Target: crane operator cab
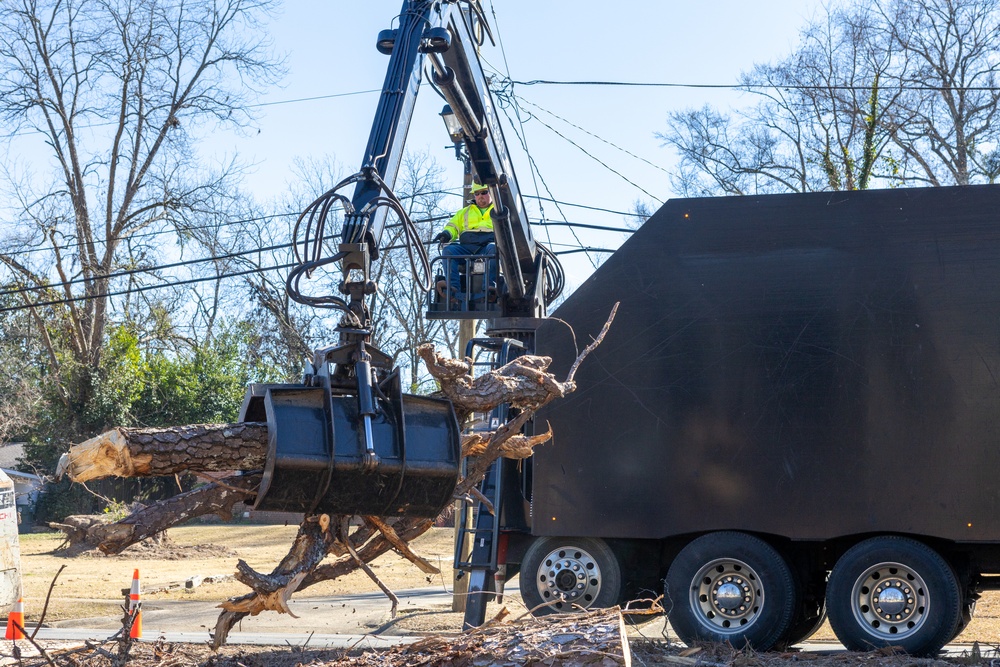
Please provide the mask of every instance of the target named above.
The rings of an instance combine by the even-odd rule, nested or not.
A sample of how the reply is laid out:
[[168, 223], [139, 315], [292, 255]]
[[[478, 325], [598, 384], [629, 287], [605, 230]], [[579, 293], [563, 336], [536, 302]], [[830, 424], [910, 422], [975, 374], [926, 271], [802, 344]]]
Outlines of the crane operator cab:
[[[427, 319], [487, 319], [500, 313], [499, 295], [503, 285], [503, 278], [500, 274], [495, 244], [492, 251], [481, 254], [470, 254], [444, 253], [432, 260], [433, 286], [427, 297]], [[474, 239], [464, 238], [476, 232], [468, 232], [461, 237], [461, 247], [475, 248]]]
[[492, 306], [494, 311], [499, 311], [498, 298], [498, 259], [493, 215], [504, 210], [502, 204], [497, 211], [490, 188], [487, 184], [474, 180], [468, 191], [468, 204], [453, 215], [434, 240], [440, 243], [440, 256], [431, 264], [435, 282], [429, 296], [428, 313], [446, 312], [451, 318], [482, 317]]

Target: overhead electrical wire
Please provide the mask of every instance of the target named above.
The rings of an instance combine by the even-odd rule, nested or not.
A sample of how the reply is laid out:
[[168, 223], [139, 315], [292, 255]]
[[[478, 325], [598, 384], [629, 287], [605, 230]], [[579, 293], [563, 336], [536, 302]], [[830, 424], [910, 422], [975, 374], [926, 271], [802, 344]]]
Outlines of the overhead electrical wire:
[[249, 250], [229, 253], [212, 257], [187, 260], [149, 267], [122, 270], [104, 275], [97, 275], [86, 278], [78, 278], [46, 285], [36, 286], [28, 286], [12, 290], [0, 291], [0, 296], [46, 290], [55, 287], [65, 287], [90, 281], [116, 278], [147, 273], [152, 273], [169, 269], [220, 261], [292, 247], [292, 242]]
[[[92, 295], [83, 295], [0, 308], [0, 313], [87, 300], [102, 297], [111, 297], [200, 283], [289, 268], [296, 266], [295, 262], [267, 267], [256, 267], [242, 271], [222, 273], [216, 275], [170, 282], [161, 284], [141, 286], [121, 291]], [[280, 249], [292, 247], [292, 243], [282, 244], [219, 256], [118, 272], [100, 277], [105, 278], [115, 278], [202, 263], [212, 262]], [[0, 296], [6, 296], [63, 287], [82, 282], [85, 279], [74, 279], [69, 281], [53, 283], [48, 285], [27, 287], [0, 292]], [[633, 229], [565, 222], [548, 221], [534, 224], [548, 226], [573, 226], [602, 231], [625, 233], [634, 233]], [[553, 243], [554, 246], [571, 247], [571, 250], [544, 250], [556, 256], [584, 252], [607, 253], [615, 250], [579, 245]], [[409, 244], [387, 246], [382, 252], [405, 249]], [[419, 220], [413, 222], [425, 222], [449, 216], [437, 216], [433, 218]], [[426, 241], [422, 245], [433, 245], [435, 241]], [[332, 236], [326, 239], [336, 238]]]
[[598, 140], [608, 145], [669, 175], [669, 171], [661, 166], [626, 149], [564, 118], [520, 96], [516, 96], [520, 101], [533, 107], [573, 127]]
[[[516, 80], [511, 83], [528, 86], [541, 85], [566, 86], [606, 86], [629, 87], [653, 87], [699, 89], [726, 89], [751, 92], [767, 90], [826, 90], [871, 91], [872, 85], [828, 84], [708, 84], [665, 82], [640, 82], [583, 80], [575, 81], [537, 79], [525, 81]], [[887, 85], [879, 83], [879, 90], [902, 91], [910, 90], [932, 92], [962, 91], [975, 92], [1000, 92], [1000, 86], [936, 86], [924, 84], [902, 85]]]
[[265, 221], [277, 218], [297, 216], [298, 212], [272, 214], [256, 217], [202, 225], [158, 230], [108, 239], [93, 239], [93, 241], [80, 241], [58, 246], [23, 249], [0, 253], [9, 256], [20, 256], [42, 252], [51, 252], [55, 250], [66, 250], [79, 247], [93, 243], [105, 245], [110, 241], [126, 242], [135, 239], [152, 237], [167, 234], [180, 234], [185, 232], [226, 227], [233, 225]]
[[[39, 286], [26, 286], [22, 288], [0, 291], [0, 296], [39, 291], [55, 288], [65, 287], [94, 280], [110, 279], [146, 273], [153, 273], [169, 269], [209, 263], [277, 250], [295, 247], [293, 242], [273, 245], [208, 257], [180, 261], [172, 263], [118, 271], [105, 275], [71, 279]], [[439, 215], [413, 221], [415, 223], [423, 223], [439, 221], [451, 217], [450, 215]], [[386, 228], [402, 227], [403, 223], [386, 224]], [[328, 235], [323, 237], [323, 241], [335, 239], [339, 235]]]
[[[501, 104], [500, 107], [511, 123], [511, 126], [521, 145], [529, 161], [537, 171], [538, 177], [546, 191], [551, 197], [548, 201], [556, 202], [552, 192], [540, 170], [538, 170], [533, 157], [527, 147], [525, 140], [518, 131], [517, 127], [512, 123], [507, 107]], [[581, 247], [583, 247], [583, 242], [576, 234], [574, 230], [570, 228], [571, 233]], [[588, 260], [595, 270], [598, 266], [597, 262], [593, 258], [588, 255]], [[565, 222], [568, 219], [557, 202], [556, 207]]]
[[[218, 256], [186, 260], [171, 264], [153, 266], [142, 269], [127, 270], [101, 277], [111, 278], [134, 273], [153, 272], [176, 267], [211, 262], [256, 252], [264, 252], [293, 246], [287, 243]], [[128, 241], [137, 238], [202, 229], [217, 228], [250, 222], [263, 221], [279, 217], [290, 217], [299, 213], [279, 213], [270, 215], [224, 222], [208, 225], [188, 227], [181, 229], [163, 230], [119, 238], [115, 240]], [[525, 198], [552, 202], [564, 206], [580, 208], [615, 215], [635, 217], [634, 213], [563, 201], [551, 198], [524, 194]], [[31, 254], [70, 249], [86, 245], [84, 241], [51, 247], [26, 249], [0, 253], [10, 257], [18, 257]], [[569, 221], [557, 222], [543, 221], [530, 223], [539, 226], [566, 226], [572, 228], [604, 229], [610, 231], [631, 232], [626, 228], [604, 227]], [[414, 220], [413, 223], [430, 223], [448, 219], [453, 215], [449, 213]], [[63, 285], [67, 283], [54, 283], [48, 286], [25, 288], [29, 291]], [[389, 223], [384, 228], [389, 229], [403, 226], [402, 223]], [[94, 243], [108, 243], [103, 239], [95, 239]], [[68, 283], [83, 282], [83, 279], [75, 279]], [[435, 191], [445, 194], [457, 194], [447, 191]], [[0, 295], [18, 292], [14, 290], [9, 292], [0, 292]]]
[[634, 213], [620, 211], [599, 207], [562, 201], [553, 199], [527, 195], [523, 195], [524, 197], [534, 199], [549, 201], [565, 206], [580, 208], [624, 216], [635, 217]]
[[[494, 22], [497, 28], [497, 36], [506, 73], [506, 78], [510, 80], [510, 71], [503, 40], [495, 7], [491, 0], [490, 6]], [[535, 192], [538, 195], [539, 189], [536, 174], [536, 165], [532, 159], [529, 163], [529, 171], [531, 175]], [[521, 136], [525, 137], [522, 146], [527, 150], [525, 145], [526, 139], [526, 132], [523, 121], [520, 115], [515, 108], [517, 120], [520, 128], [519, 140]], [[540, 204], [540, 214], [543, 219], [545, 218], [544, 206]], [[551, 244], [551, 236], [547, 233], [546, 238], [547, 242]], [[513, 89], [511, 93], [513, 96]]]
[[615, 227], [589, 224], [552, 221], [544, 221], [533, 224], [546, 227], [553, 226], [568, 226], [576, 228], [580, 228], [594, 230], [626, 233], [630, 234], [635, 232], [636, 230], [628, 228]]
[[[105, 245], [111, 240], [125, 242], [140, 238], [147, 238], [167, 234], [178, 234], [198, 230], [213, 229], [254, 222], [261, 222], [283, 217], [295, 217], [301, 214], [298, 210], [294, 212], [278, 213], [255, 217], [202, 225], [165, 229], [108, 239], [93, 239], [93, 243]], [[58, 246], [33, 248], [4, 252], [0, 251], [1, 254], [13, 257], [56, 250], [66, 250], [86, 245], [90, 242], [81, 241]], [[429, 194], [459, 194], [445, 190], [441, 190], [400, 197], [401, 201]], [[448, 216], [442, 215], [414, 222], [425, 222], [443, 219]], [[388, 224], [385, 228], [392, 228], [398, 224]]]
[[218, 280], [225, 278], [235, 277], [294, 267], [294, 263], [266, 267], [257, 267], [243, 271], [221, 274], [210, 276], [176, 281], [165, 284], [134, 287], [127, 290], [103, 294], [80, 295], [76, 297], [38, 302], [34, 302], [27, 304], [0, 308], [0, 313], [23, 310], [44, 306], [57, 305], [106, 297], [125, 296], [135, 293]]
[[588, 246], [586, 247], [576, 248], [571, 250], [557, 251], [553, 251], [553, 254], [558, 256], [565, 255], [574, 254], [582, 252], [589, 253], [615, 253], [617, 249], [597, 248]]
[[660, 204], [664, 203], [653, 194], [618, 171], [574, 141], [557, 130], [535, 115], [535, 120], [558, 136], [566, 141], [578, 149], [583, 153], [612, 173], [616, 175]]

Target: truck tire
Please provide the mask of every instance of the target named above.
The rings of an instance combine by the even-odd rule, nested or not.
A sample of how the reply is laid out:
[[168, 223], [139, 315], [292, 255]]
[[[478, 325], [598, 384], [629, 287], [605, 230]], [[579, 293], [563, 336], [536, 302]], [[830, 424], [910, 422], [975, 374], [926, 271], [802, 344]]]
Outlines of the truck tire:
[[618, 603], [622, 593], [621, 569], [617, 557], [603, 540], [596, 538], [565, 538], [543, 537], [535, 540], [527, 550], [521, 564], [519, 587], [525, 605], [537, 616], [583, 609], [609, 607]]
[[894, 536], [882, 536], [863, 541], [850, 549], [837, 561], [830, 575], [827, 590], [827, 606], [830, 623], [839, 640], [850, 650], [862, 651], [889, 646], [899, 646], [912, 655], [922, 656], [935, 654], [958, 633], [962, 621], [963, 601], [957, 576], [951, 566], [936, 552], [929, 547], [912, 539]]
[[827, 620], [825, 603], [818, 608], [806, 613], [796, 613], [787, 632], [776, 642], [775, 646], [783, 650], [791, 647], [806, 640], [818, 631]]
[[780, 638], [775, 647], [783, 650], [806, 640], [818, 631], [825, 622], [827, 617], [825, 596], [826, 584], [826, 571], [811, 571], [788, 557], [795, 579], [796, 600], [791, 624], [785, 634]]
[[682, 549], [669, 568], [665, 583], [665, 601], [671, 626], [680, 638], [689, 645], [698, 641], [727, 642], [738, 648], [748, 646], [759, 651], [767, 651], [786, 635], [791, 627], [796, 604], [796, 586], [791, 570], [784, 559], [775, 549], [759, 538], [740, 532], [716, 532], [697, 538]]

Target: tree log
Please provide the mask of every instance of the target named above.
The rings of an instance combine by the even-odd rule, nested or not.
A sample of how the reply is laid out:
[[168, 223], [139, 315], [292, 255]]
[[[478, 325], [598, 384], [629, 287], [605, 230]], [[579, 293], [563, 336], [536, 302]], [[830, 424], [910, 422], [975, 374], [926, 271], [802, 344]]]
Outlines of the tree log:
[[[263, 423], [234, 423], [230, 424], [205, 424], [157, 428], [134, 428], [118, 427], [70, 448], [61, 458], [56, 473], [58, 478], [66, 473], [73, 481], [84, 482], [111, 476], [128, 477], [165, 476], [191, 472], [255, 471], [264, 468], [268, 443], [267, 425]], [[546, 370], [551, 360], [546, 357], [524, 356], [502, 367], [474, 379], [468, 376], [468, 364], [436, 355], [433, 345], [425, 344], [418, 350], [431, 372], [441, 383], [442, 391], [454, 404], [461, 421], [473, 411], [488, 411], [505, 402], [516, 408], [529, 409], [571, 392], [575, 385], [571, 382], [559, 383]], [[530, 448], [512, 446], [507, 453], [514, 457], [519, 450], [522, 456], [530, 454]]]
[[235, 424], [205, 424], [160, 428], [129, 428], [119, 427], [70, 448], [69, 452], [61, 457], [56, 473], [60, 477], [67, 473], [73, 481], [82, 482], [110, 476], [128, 477], [167, 476], [189, 471], [208, 472], [263, 470], [267, 451], [268, 438], [266, 423], [239, 423]]
[[617, 607], [578, 614], [556, 615], [505, 622], [506, 609], [496, 618], [485, 625], [455, 637], [432, 637], [385, 652], [371, 653], [342, 659], [338, 664], [354, 667], [413, 667], [419, 665], [448, 665], [452, 667], [508, 666], [597, 667], [630, 666], [633, 662], [621, 612]]
[[440, 382], [442, 394], [454, 403], [457, 413], [489, 412], [502, 403], [508, 403], [512, 408], [525, 409], [535, 407], [544, 402], [571, 392], [575, 387], [574, 382], [559, 382], [547, 370], [552, 360], [548, 357], [529, 355], [519, 357], [502, 367], [476, 377], [472, 376], [471, 359], [457, 360], [437, 355], [433, 344], [423, 344], [417, 348], [417, 353], [424, 362], [430, 374]]
[[215, 514], [225, 521], [230, 519], [235, 505], [253, 496], [260, 484], [261, 475], [234, 476], [178, 495], [146, 507], [115, 523], [90, 526], [87, 531], [86, 543], [95, 545], [105, 554], [117, 554], [129, 546], [184, 521], [204, 515]]

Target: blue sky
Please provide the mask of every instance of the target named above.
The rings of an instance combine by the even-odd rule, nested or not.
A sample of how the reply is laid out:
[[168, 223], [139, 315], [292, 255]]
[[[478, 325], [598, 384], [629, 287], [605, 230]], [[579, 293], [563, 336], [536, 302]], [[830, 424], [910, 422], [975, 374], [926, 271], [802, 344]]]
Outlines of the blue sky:
[[[818, 0], [718, 0], [709, 3], [633, 0], [618, 3], [527, 0], [483, 0], [502, 47], [487, 47], [482, 55], [490, 67], [509, 72], [512, 79], [594, 80], [731, 84], [754, 63], [777, 60], [794, 49], [800, 28], [822, 8]], [[532, 156], [556, 200], [627, 212], [636, 199], [667, 199], [673, 196], [666, 173], [674, 157], [655, 137], [669, 111], [708, 103], [727, 106], [750, 102], [747, 97], [733, 92], [680, 88], [514, 86], [526, 109], [537, 115], [522, 128]], [[283, 88], [266, 96], [265, 103], [380, 89], [388, 59], [373, 48], [378, 30], [389, 26], [403, 4], [397, 0], [353, 2], [288, 0], [271, 33], [278, 51], [287, 54], [288, 74]], [[256, 131], [244, 138], [220, 139], [219, 150], [236, 151], [257, 165], [250, 186], [261, 196], [278, 194], [289, 176], [289, 166], [295, 157], [334, 155], [348, 172], [360, 166], [378, 94], [361, 94], [263, 107]], [[427, 152], [449, 170], [449, 182], [460, 185], [461, 173], [438, 115], [443, 102], [427, 89], [419, 98], [407, 148]], [[622, 216], [544, 203], [544, 212], [529, 200], [531, 219], [561, 220], [615, 226], [623, 224]], [[535, 195], [536, 184], [516, 135], [506, 131], [522, 192]], [[592, 268], [584, 254], [564, 256], [571, 286], [584, 281]], [[616, 248], [624, 239], [616, 233], [580, 232], [583, 244]], [[565, 250], [577, 243], [564, 228], [556, 228], [549, 239], [555, 250]], [[559, 120], [556, 115], [643, 159], [650, 165]], [[546, 123], [622, 175], [617, 175], [541, 123]]]
[[[788, 54], [796, 45], [800, 28], [822, 8], [819, 0], [717, 0], [700, 4], [667, 0], [627, 0], [618, 3], [557, 0], [482, 0], [503, 50], [487, 45], [482, 54], [487, 67], [509, 74], [512, 79], [595, 80], [729, 85], [756, 62], [774, 61]], [[255, 165], [246, 185], [262, 200], [279, 195], [292, 177], [291, 166], [296, 158], [332, 156], [348, 174], [360, 167], [388, 58], [374, 49], [378, 31], [391, 25], [402, 4], [400, 0], [285, 0], [283, 11], [271, 24], [270, 35], [276, 51], [286, 55], [288, 72], [282, 87], [265, 94], [256, 124], [238, 135], [217, 133], [200, 144], [206, 160], [236, 154]], [[557, 201], [627, 212], [638, 198], [653, 203], [673, 197], [666, 172], [675, 158], [653, 135], [664, 128], [669, 111], [710, 103], [724, 107], [750, 103], [749, 97], [732, 91], [680, 88], [514, 85], [523, 109], [537, 116], [525, 121], [522, 132], [539, 173], [534, 175], [516, 134], [508, 127], [506, 133], [522, 194], [548, 196], [541, 178]], [[448, 185], [459, 187], [462, 173], [438, 115], [443, 101], [427, 88], [418, 100], [407, 145], [411, 151], [425, 151], [447, 170]], [[623, 227], [623, 215], [528, 200], [529, 218]], [[536, 229], [536, 237], [561, 252], [582, 244], [615, 249], [627, 237], [616, 233], [579, 231], [576, 239], [565, 226]], [[582, 284], [594, 267], [586, 254], [564, 255], [569, 287]], [[47, 154], [38, 135], [27, 134], [12, 145], [12, 159]], [[459, 208], [458, 196], [449, 202]]]

